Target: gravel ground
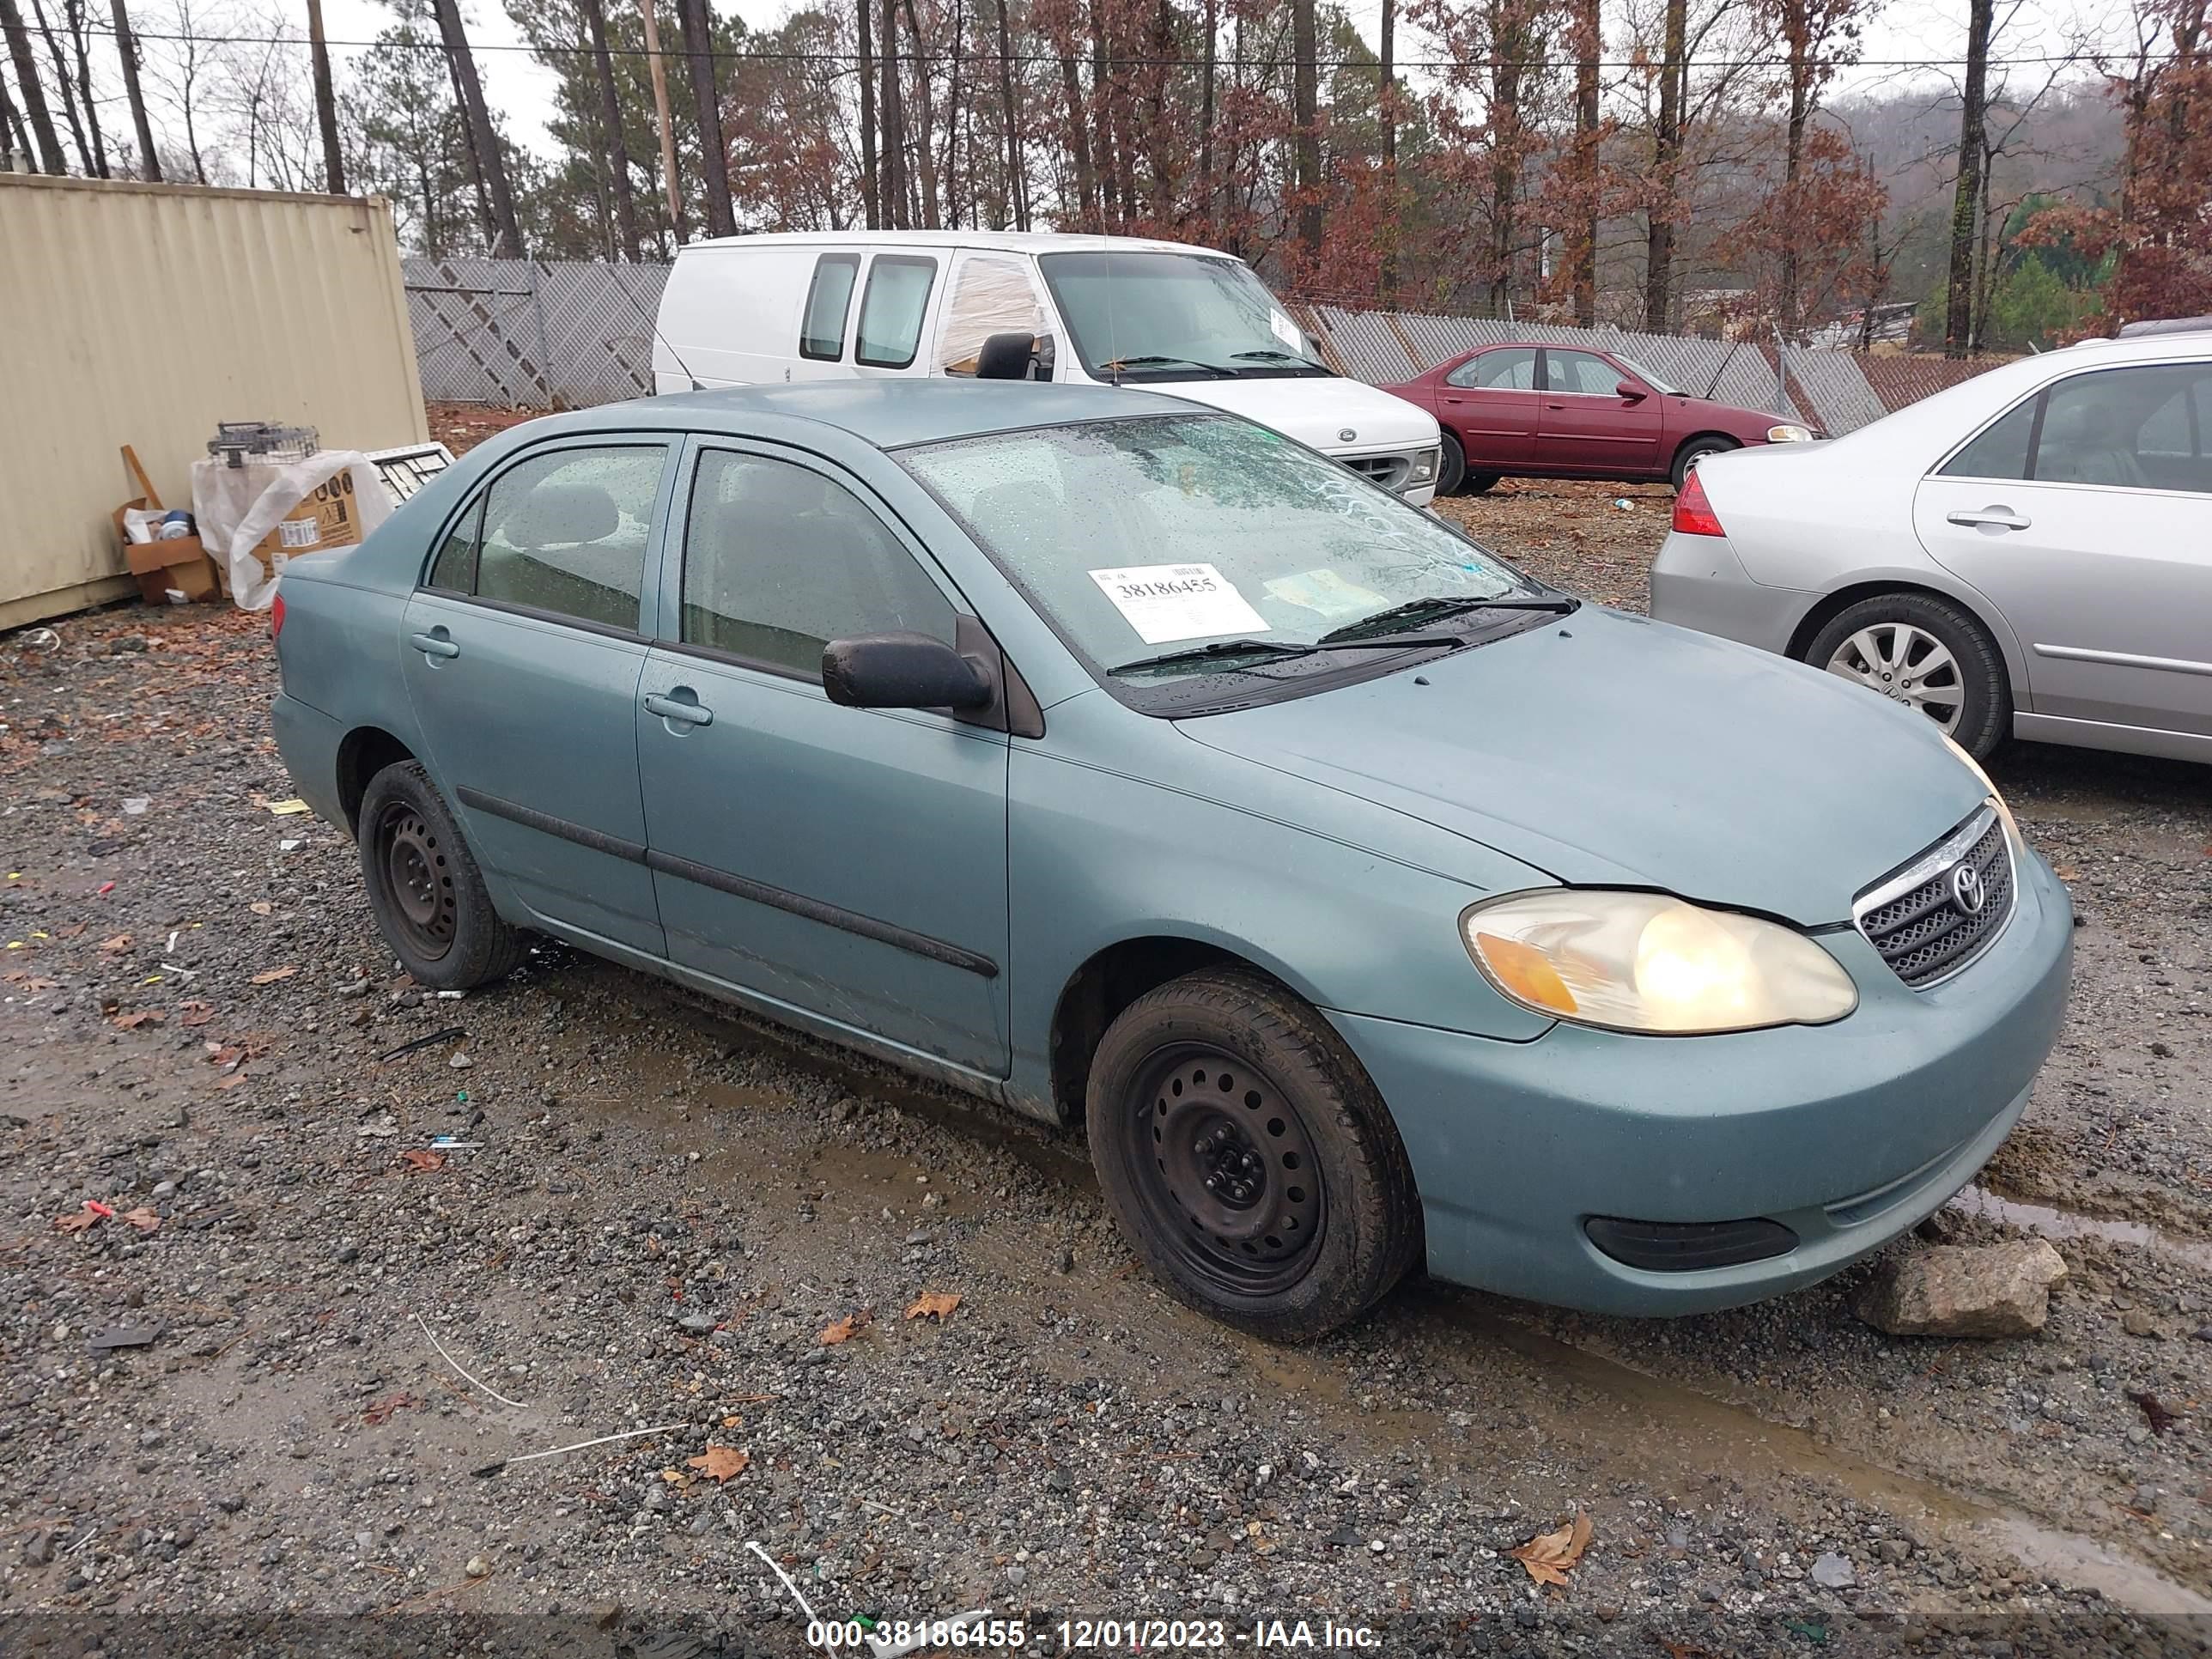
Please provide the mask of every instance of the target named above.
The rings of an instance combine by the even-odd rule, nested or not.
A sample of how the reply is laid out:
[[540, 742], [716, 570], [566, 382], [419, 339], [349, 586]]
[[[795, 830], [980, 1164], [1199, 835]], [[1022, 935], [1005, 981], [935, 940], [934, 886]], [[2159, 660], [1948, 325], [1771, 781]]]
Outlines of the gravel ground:
[[[259, 618], [127, 608], [0, 640], [0, 925], [7, 941], [0, 1132], [0, 1607], [25, 1647], [240, 1650], [238, 1624], [337, 1644], [785, 1654], [805, 1649], [793, 1599], [749, 1546], [775, 1558], [825, 1617], [920, 1618], [987, 1606], [1059, 1651], [1063, 1617], [1218, 1620], [1234, 1647], [1263, 1619], [1368, 1625], [1388, 1651], [1668, 1654], [2196, 1650], [2212, 1608], [2203, 1402], [2212, 1399], [2212, 1134], [2204, 1123], [2212, 773], [2060, 750], [2015, 750], [1996, 768], [2031, 836], [2069, 874], [2083, 919], [2073, 1023], [1989, 1189], [2050, 1210], [1946, 1213], [1942, 1228], [1972, 1238], [2040, 1225], [2071, 1267], [2041, 1339], [1975, 1344], [1884, 1339], [1846, 1311], [1860, 1273], [1762, 1308], [1662, 1325], [1577, 1317], [1416, 1283], [1350, 1333], [1296, 1352], [1256, 1344], [1186, 1313], [1148, 1282], [1104, 1219], [1080, 1143], [902, 1082], [633, 975], [549, 946], [506, 984], [459, 1000], [424, 996], [379, 947], [343, 834], [272, 808], [294, 793], [265, 730], [274, 670]], [[1505, 552], [1592, 596], [1638, 605], [1665, 494], [1530, 484], [1451, 507]], [[1561, 1586], [1540, 1586], [1507, 1552], [1584, 1513], [1593, 1541]], [[501, 1460], [641, 1428], [656, 1433], [481, 1473]]]

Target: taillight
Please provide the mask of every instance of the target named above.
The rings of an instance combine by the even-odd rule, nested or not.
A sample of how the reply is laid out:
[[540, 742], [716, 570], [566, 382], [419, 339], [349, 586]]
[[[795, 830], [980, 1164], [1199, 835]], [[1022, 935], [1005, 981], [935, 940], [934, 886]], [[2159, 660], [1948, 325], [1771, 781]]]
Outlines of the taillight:
[[1677, 495], [1673, 511], [1672, 527], [1674, 532], [1686, 534], [1720, 537], [1725, 535], [1725, 532], [1710, 504], [1695, 469], [1689, 473]]
[[273, 599], [270, 610], [270, 630], [272, 640], [281, 635], [286, 615], [285, 603], [280, 593]]

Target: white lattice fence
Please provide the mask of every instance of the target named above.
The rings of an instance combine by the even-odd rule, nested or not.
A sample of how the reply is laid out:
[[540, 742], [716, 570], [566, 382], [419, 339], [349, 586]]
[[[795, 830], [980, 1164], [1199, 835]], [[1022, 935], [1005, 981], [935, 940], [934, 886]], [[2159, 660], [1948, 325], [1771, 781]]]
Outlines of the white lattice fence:
[[650, 394], [652, 328], [666, 276], [665, 266], [471, 258], [410, 258], [404, 265], [423, 395], [432, 401], [485, 402], [530, 408], [580, 407]]

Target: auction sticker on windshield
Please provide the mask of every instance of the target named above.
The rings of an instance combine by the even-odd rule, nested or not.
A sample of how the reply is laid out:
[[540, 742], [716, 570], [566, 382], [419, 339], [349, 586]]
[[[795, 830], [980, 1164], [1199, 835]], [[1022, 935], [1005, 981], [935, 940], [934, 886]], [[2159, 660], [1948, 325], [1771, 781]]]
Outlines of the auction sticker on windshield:
[[1101, 568], [1087, 573], [1146, 644], [1159, 644], [1194, 638], [1267, 632], [1271, 625], [1247, 602], [1235, 586], [1210, 563]]

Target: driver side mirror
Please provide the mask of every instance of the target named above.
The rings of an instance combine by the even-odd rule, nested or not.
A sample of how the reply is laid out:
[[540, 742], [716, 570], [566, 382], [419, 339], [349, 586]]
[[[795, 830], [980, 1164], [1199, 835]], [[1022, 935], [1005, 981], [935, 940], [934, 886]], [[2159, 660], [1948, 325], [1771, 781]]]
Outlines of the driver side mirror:
[[934, 637], [913, 632], [890, 632], [829, 641], [823, 647], [822, 663], [823, 685], [830, 702], [848, 707], [874, 708], [949, 708], [965, 711], [988, 708], [997, 694], [992, 676], [981, 663]]
[[1632, 404], [1643, 401], [1647, 395], [1645, 389], [1635, 381], [1625, 379], [1617, 383], [1616, 394], [1627, 402]]

